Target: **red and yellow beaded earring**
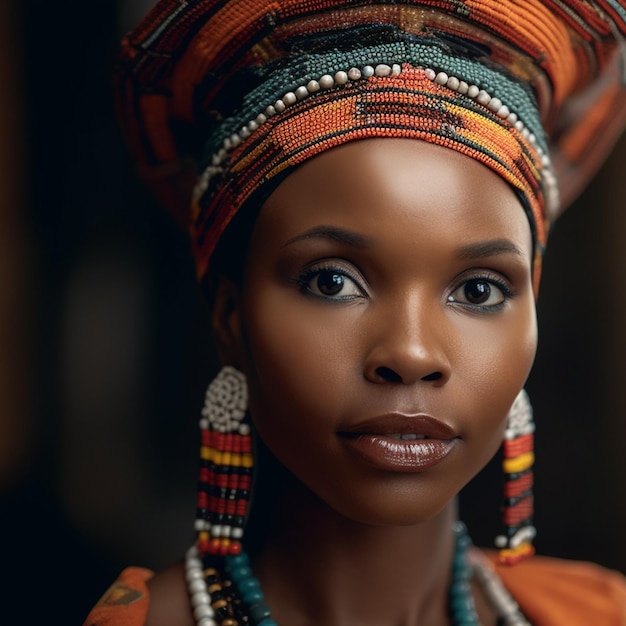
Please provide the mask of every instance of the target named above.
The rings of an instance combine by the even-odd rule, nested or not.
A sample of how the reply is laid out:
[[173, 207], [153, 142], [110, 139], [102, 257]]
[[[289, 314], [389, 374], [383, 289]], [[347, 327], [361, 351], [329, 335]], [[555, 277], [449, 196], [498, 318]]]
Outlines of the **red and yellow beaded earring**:
[[251, 428], [247, 414], [248, 392], [245, 375], [231, 366], [224, 366], [208, 387], [200, 421], [201, 437], [201, 453], [195, 529], [197, 533], [197, 546], [201, 555], [211, 554], [216, 555], [239, 554], [242, 549], [243, 528], [249, 510], [253, 464]]
[[496, 537], [496, 547], [500, 548], [499, 557], [501, 563], [514, 564], [534, 554], [533, 540], [536, 534], [536, 530], [533, 524], [533, 502], [534, 426], [532, 408], [527, 394], [523, 389], [518, 395], [508, 414], [503, 444], [503, 469], [505, 474], [503, 512], [503, 533]]

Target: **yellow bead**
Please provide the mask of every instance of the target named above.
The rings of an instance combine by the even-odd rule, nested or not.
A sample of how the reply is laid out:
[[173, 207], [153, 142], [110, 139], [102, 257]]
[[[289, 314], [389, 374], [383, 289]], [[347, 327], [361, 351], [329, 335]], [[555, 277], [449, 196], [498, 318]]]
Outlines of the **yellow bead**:
[[506, 473], [519, 473], [531, 467], [534, 462], [534, 452], [528, 452], [517, 457], [509, 459], [505, 459], [503, 462], [503, 468]]

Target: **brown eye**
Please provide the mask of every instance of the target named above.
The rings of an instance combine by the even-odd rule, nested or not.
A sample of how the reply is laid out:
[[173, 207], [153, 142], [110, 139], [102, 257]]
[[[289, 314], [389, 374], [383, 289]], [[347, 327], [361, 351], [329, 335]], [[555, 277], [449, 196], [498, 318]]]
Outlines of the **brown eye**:
[[321, 272], [316, 279], [317, 287], [321, 294], [329, 296], [334, 296], [339, 294], [342, 290], [344, 286], [344, 276], [340, 274], [332, 272]]
[[338, 300], [351, 299], [364, 296], [364, 291], [357, 282], [343, 271], [330, 267], [326, 268], [313, 269], [308, 275], [302, 283], [306, 291], [313, 295], [324, 298]]
[[449, 303], [454, 303], [487, 310], [496, 310], [506, 302], [513, 294], [506, 284], [494, 279], [489, 279], [481, 277], [467, 279], [454, 290], [454, 291], [447, 299]]
[[488, 301], [492, 291], [491, 286], [488, 282], [481, 280], [471, 280], [466, 282], [464, 288], [464, 293], [467, 300], [468, 301], [473, 304], [483, 304]]

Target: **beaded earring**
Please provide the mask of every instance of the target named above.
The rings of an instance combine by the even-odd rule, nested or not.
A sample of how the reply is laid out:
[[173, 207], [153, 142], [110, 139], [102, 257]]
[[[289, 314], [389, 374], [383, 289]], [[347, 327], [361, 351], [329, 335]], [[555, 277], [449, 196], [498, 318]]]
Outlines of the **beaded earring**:
[[496, 545], [500, 550], [499, 554], [500, 562], [507, 564], [514, 564], [534, 554], [533, 540], [536, 534], [536, 530], [533, 524], [533, 471], [534, 455], [533, 448], [534, 426], [532, 409], [527, 393], [521, 390], [509, 411], [503, 444], [503, 469], [505, 474], [503, 512], [503, 533], [496, 537]]
[[247, 415], [248, 391], [245, 375], [231, 366], [224, 366], [206, 390], [205, 402], [200, 422], [201, 436], [201, 452], [195, 528], [197, 532], [197, 545], [200, 555], [216, 555], [239, 554], [242, 549], [241, 541], [246, 518], [249, 510], [253, 464], [251, 428]]

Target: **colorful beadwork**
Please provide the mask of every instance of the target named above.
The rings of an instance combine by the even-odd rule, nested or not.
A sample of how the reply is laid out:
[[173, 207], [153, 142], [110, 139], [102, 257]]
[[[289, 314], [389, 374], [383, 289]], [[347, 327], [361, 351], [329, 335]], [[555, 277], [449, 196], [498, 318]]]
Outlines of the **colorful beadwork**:
[[500, 550], [500, 561], [507, 564], [513, 564], [533, 554], [534, 550], [532, 543], [536, 533], [533, 523], [533, 472], [534, 454], [533, 449], [534, 425], [531, 405], [526, 393], [523, 389], [516, 399], [509, 413], [503, 444], [503, 468], [505, 475], [503, 513], [504, 532], [496, 538], [496, 545]]
[[[253, 575], [249, 558], [245, 552], [223, 558], [202, 556], [195, 545], [187, 551], [185, 567], [186, 578], [194, 616], [198, 626], [279, 626], [272, 618], [270, 609], [264, 602], [265, 598], [259, 580]], [[453, 526], [455, 541], [449, 597], [449, 614], [453, 626], [481, 626], [469, 582], [474, 574], [498, 618], [509, 626], [531, 626], [528, 622], [489, 564], [479, 552], [470, 552], [472, 544], [463, 522], [456, 522]]]
[[[563, 184], [569, 202], [594, 172], [626, 121], [626, 84], [614, 70], [626, 29], [623, 0], [494, 1], [380, 0], [353, 3], [342, 0], [283, 0], [269, 3], [258, 0], [161, 0], [140, 26], [125, 38], [117, 76], [118, 108], [141, 172], [166, 204], [190, 228], [199, 277], [206, 275], [211, 253], [234, 214], [247, 204], [258, 207], [291, 168], [322, 151], [350, 140], [377, 136], [414, 137], [461, 151], [493, 168], [521, 192], [535, 237], [535, 285], [549, 225], [558, 212], [557, 183]], [[190, 181], [199, 173], [203, 176], [190, 211]], [[418, 71], [434, 72], [433, 81], [417, 80]]]
[[248, 394], [245, 376], [233, 367], [225, 366], [208, 387], [200, 422], [201, 436], [201, 459], [195, 528], [198, 534], [198, 548], [201, 554], [211, 554], [216, 555], [237, 554], [242, 550], [241, 541], [250, 499], [253, 466], [251, 429], [246, 420]]

